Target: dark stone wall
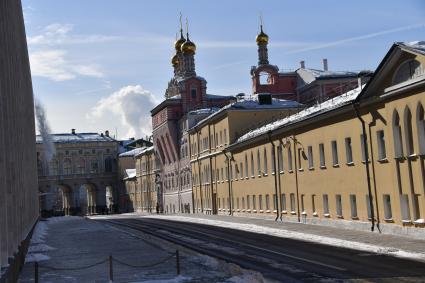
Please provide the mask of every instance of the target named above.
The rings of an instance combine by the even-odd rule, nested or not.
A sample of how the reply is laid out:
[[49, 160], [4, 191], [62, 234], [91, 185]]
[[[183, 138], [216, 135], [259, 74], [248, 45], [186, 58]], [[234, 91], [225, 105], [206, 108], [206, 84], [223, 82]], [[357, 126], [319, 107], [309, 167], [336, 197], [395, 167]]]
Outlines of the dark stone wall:
[[26, 249], [26, 243], [32, 229], [38, 218], [38, 200], [35, 137], [34, 104], [31, 77], [25, 31], [22, 9], [20, 0], [0, 0], [0, 7], [0, 265], [2, 269], [1, 281], [14, 282], [25, 255]]

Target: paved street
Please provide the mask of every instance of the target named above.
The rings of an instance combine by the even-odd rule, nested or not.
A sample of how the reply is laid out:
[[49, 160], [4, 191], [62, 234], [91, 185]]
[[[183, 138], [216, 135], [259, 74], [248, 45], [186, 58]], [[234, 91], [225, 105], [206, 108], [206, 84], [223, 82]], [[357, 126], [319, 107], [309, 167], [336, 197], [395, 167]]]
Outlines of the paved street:
[[[148, 235], [135, 231], [119, 230], [110, 225], [78, 217], [59, 217], [39, 222], [37, 229], [33, 237], [26, 263], [20, 277], [20, 282], [34, 282], [34, 261], [39, 261], [40, 282], [109, 282], [109, 263], [107, 259], [111, 253], [113, 257], [113, 274], [114, 282], [238, 282], [242, 282], [246, 279], [252, 282], [263, 282], [261, 275], [242, 270], [236, 266], [230, 266], [214, 259], [180, 248], [180, 256], [181, 276], [176, 275], [175, 245], [152, 238]], [[161, 261], [168, 258], [165, 262]]]
[[[375, 282], [423, 282], [425, 278], [425, 263], [408, 259], [390, 256], [396, 252], [392, 246], [402, 245], [402, 240], [408, 240], [403, 237], [389, 236], [384, 235], [379, 243], [378, 240], [382, 235], [319, 226], [303, 225], [292, 223], [277, 223], [266, 220], [239, 218], [232, 218], [224, 216], [214, 216], [186, 217], [187, 220], [194, 218], [200, 219], [204, 224], [189, 222], [173, 221], [173, 219], [186, 218], [181, 216], [152, 217], [148, 216], [121, 215], [114, 219], [101, 217], [95, 218], [101, 221], [105, 221], [126, 229], [130, 228], [146, 232], [156, 236], [230, 262], [234, 262], [245, 268], [261, 272], [266, 278], [282, 282], [309, 282], [336, 280], [365, 280]], [[377, 244], [388, 247], [378, 253], [346, 248], [345, 246], [337, 246], [325, 245], [302, 240], [284, 238], [240, 230], [237, 225], [249, 223], [265, 227], [276, 227], [280, 226], [282, 231], [289, 227], [294, 231], [301, 231], [303, 226], [308, 233], [315, 233], [348, 240], [353, 239], [362, 241], [371, 245]], [[212, 219], [225, 221], [232, 224], [235, 229], [213, 225], [207, 225]], [[408, 248], [413, 249], [415, 245], [423, 245], [423, 241], [417, 240], [411, 240]]]

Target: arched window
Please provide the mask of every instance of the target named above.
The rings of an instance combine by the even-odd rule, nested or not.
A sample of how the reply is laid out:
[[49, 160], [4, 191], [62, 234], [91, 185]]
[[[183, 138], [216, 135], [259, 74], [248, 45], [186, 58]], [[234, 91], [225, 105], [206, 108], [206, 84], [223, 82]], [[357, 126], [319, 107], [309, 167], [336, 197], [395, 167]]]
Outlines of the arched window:
[[260, 85], [267, 85], [272, 84], [272, 80], [271, 75], [267, 72], [263, 71], [259, 73], [259, 79]]
[[67, 158], [67, 159], [64, 160], [63, 167], [63, 173], [64, 175], [68, 175], [72, 174], [72, 165], [71, 160]]
[[392, 124], [393, 130], [394, 148], [395, 158], [398, 158], [403, 157], [403, 148], [402, 135], [400, 123], [400, 118], [398, 113], [395, 109], [393, 115], [393, 126]]
[[98, 161], [94, 159], [92, 161], [91, 159], [90, 166], [90, 173], [98, 173]]
[[419, 150], [419, 154], [424, 155], [425, 153], [425, 120], [424, 109], [422, 105], [422, 104], [419, 103], [417, 109], [417, 120], [418, 138]]
[[394, 85], [416, 78], [425, 75], [425, 69], [424, 67], [419, 61], [415, 60], [408, 60], [401, 64], [395, 73], [394, 77], [393, 78], [393, 85]]
[[85, 160], [82, 158], [81, 157], [78, 161], [77, 166], [77, 173], [81, 174], [85, 173]]
[[408, 155], [413, 155], [414, 153], [413, 135], [412, 126], [412, 116], [409, 108], [407, 107], [405, 108], [404, 117], [404, 123], [406, 142], [406, 151]]

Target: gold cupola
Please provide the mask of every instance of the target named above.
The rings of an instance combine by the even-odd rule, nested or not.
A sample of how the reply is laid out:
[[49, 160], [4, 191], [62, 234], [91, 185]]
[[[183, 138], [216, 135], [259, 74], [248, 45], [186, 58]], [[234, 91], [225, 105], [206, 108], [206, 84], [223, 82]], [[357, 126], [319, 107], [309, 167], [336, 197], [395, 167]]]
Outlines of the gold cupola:
[[181, 35], [179, 39], [175, 41], [174, 46], [176, 51], [179, 52], [181, 51], [181, 47], [186, 40], [183, 35], [183, 32], [181, 28], [180, 30], [180, 35]]
[[189, 39], [189, 35], [187, 32], [187, 38], [185, 42], [181, 45], [181, 51], [185, 54], [195, 54], [196, 50], [196, 45]]
[[177, 54], [176, 54], [172, 57], [171, 62], [173, 66], [177, 66], [180, 62], [179, 58]]
[[257, 44], [261, 44], [261, 43], [265, 44], [269, 44], [268, 43], [269, 38], [268, 35], [263, 32], [263, 29], [261, 24], [260, 29], [260, 33], [256, 36], [256, 40]]

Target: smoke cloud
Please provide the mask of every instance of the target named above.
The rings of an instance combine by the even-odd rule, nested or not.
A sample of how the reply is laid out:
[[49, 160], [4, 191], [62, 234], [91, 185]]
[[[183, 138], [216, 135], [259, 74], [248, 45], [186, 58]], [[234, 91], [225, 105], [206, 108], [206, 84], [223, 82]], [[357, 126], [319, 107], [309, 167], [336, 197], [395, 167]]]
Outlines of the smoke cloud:
[[45, 109], [44, 108], [40, 101], [36, 99], [35, 102], [35, 110], [38, 129], [42, 137], [43, 143], [44, 153], [44, 157], [48, 162], [52, 159], [56, 152], [56, 151], [51, 134], [50, 128], [47, 121]]
[[153, 95], [148, 91], [143, 89], [143, 87], [139, 85], [129, 85], [122, 88], [108, 96], [99, 100], [96, 105], [87, 116], [88, 119], [100, 119], [107, 116], [107, 115], [114, 114], [120, 117], [120, 122], [127, 130], [126, 137], [143, 137], [152, 133], [150, 110], [157, 104], [157, 102]]

